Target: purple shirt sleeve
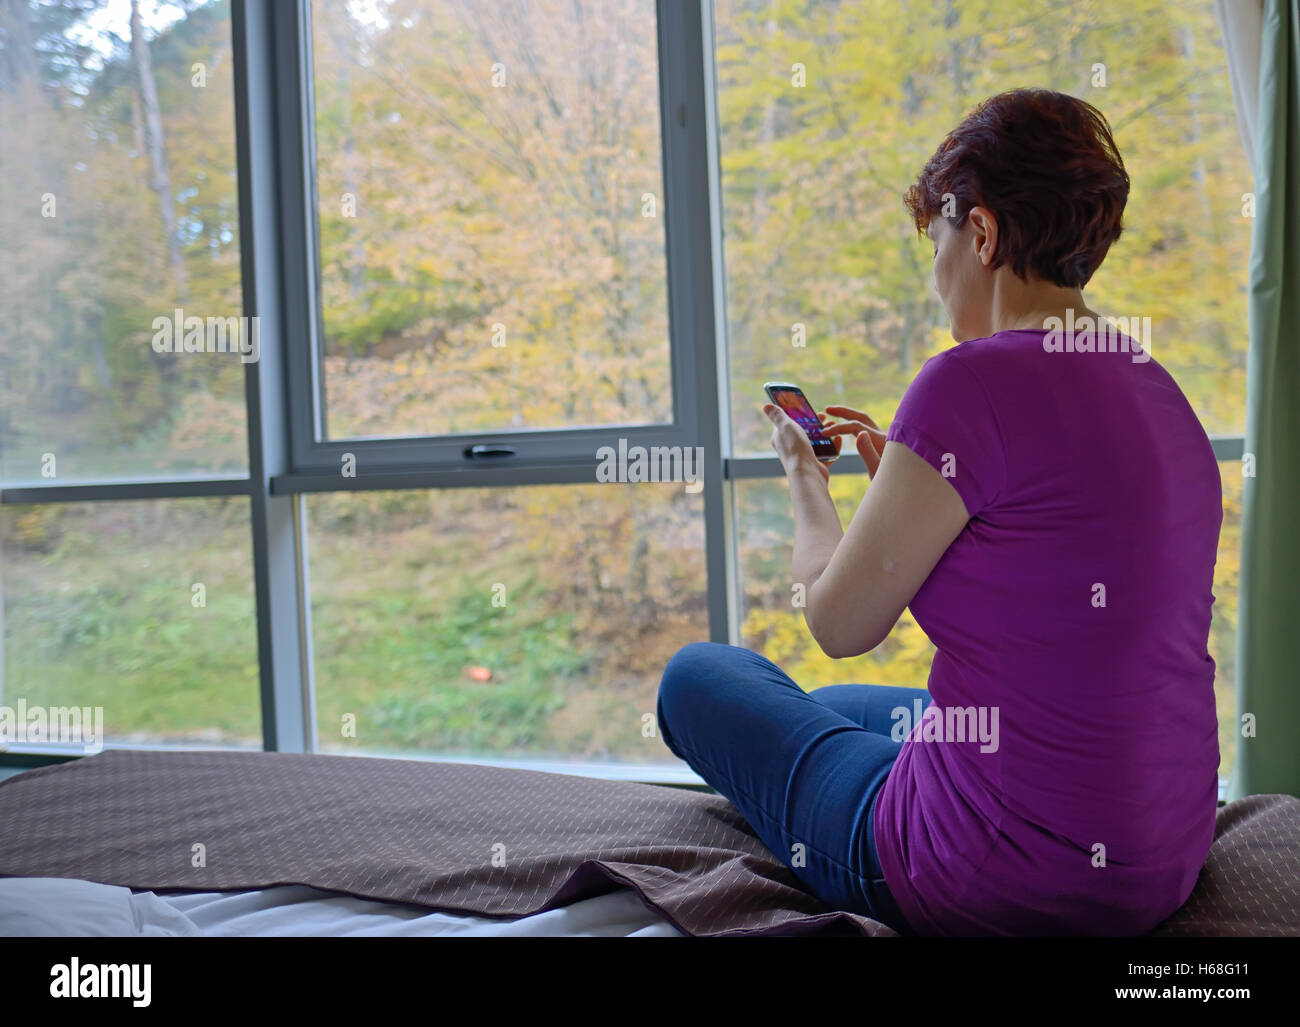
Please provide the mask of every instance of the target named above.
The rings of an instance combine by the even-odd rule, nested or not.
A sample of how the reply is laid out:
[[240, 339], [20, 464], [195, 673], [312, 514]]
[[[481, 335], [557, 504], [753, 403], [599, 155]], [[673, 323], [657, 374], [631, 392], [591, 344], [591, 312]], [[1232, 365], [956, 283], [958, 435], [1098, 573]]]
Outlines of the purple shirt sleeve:
[[888, 431], [887, 440], [900, 442], [924, 459], [953, 485], [972, 518], [991, 505], [1003, 490], [1007, 477], [1005, 448], [996, 413], [984, 385], [953, 348], [928, 359], [907, 390]]

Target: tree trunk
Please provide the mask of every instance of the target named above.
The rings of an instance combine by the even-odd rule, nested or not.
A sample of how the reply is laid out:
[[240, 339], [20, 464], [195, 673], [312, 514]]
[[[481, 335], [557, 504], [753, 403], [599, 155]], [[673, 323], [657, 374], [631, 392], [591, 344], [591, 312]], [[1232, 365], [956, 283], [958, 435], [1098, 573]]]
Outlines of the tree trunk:
[[177, 224], [173, 193], [167, 164], [164, 133], [149, 47], [145, 37], [139, 10], [139, 0], [132, 0], [130, 21], [131, 33], [131, 52], [136, 67], [139, 101], [144, 113], [145, 134], [152, 174], [150, 185], [158, 198], [162, 223], [167, 240], [168, 251], [178, 300], [183, 303], [187, 297], [187, 281]]
[[[753, 232], [756, 239], [767, 219], [769, 211], [768, 206], [767, 177], [761, 164], [756, 184], [753, 205], [754, 215]], [[767, 99], [764, 107], [759, 137], [760, 153], [765, 154], [774, 141], [776, 128], [776, 99], [774, 94]], [[767, 19], [764, 27], [768, 47], [772, 46], [778, 30], [775, 0], [771, 0]]]
[[0, 90], [7, 92], [17, 92], [17, 85], [22, 82], [35, 80], [38, 72], [38, 61], [29, 24], [29, 12], [26, 0], [0, 0], [0, 37], [6, 38], [7, 44], [0, 52]]
[[[332, 17], [328, 23], [331, 39], [334, 47], [339, 95], [338, 105], [342, 113], [343, 138], [341, 144], [344, 193], [354, 196], [358, 212], [363, 201], [357, 171], [358, 160], [354, 123], [356, 111], [353, 101], [352, 76], [352, 47], [356, 40], [354, 25], [350, 15], [343, 13], [341, 21]], [[362, 297], [365, 289], [365, 249], [354, 219], [347, 219], [346, 230], [349, 241], [350, 257], [347, 268], [348, 294], [350, 300], [355, 301]]]
[[[1203, 135], [1201, 117], [1202, 98], [1197, 76], [1192, 76], [1192, 84], [1187, 94], [1191, 115], [1188, 138], [1196, 155], [1192, 170], [1192, 177], [1196, 184], [1202, 212], [1202, 223], [1206, 225], [1215, 248], [1219, 245], [1218, 219], [1214, 216], [1209, 197], [1207, 171], [1202, 151]], [[1182, 26], [1180, 43], [1183, 56], [1191, 67], [1196, 67], [1195, 35], [1190, 26]]]
[[143, 155], [146, 151], [144, 117], [139, 88], [132, 88], [131, 93], [131, 106], [134, 148], [137, 155]]

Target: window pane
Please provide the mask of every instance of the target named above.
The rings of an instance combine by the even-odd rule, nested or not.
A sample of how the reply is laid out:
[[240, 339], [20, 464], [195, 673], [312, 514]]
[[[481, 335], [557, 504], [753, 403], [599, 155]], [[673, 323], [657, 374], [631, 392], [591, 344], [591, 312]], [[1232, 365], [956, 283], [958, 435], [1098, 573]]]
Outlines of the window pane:
[[0, 556], [4, 633], [0, 705], [102, 707], [104, 732], [109, 744], [258, 748], [262, 746], [248, 506], [246, 498], [228, 498], [0, 506]]
[[1209, 648], [1217, 668], [1215, 690], [1218, 713], [1221, 757], [1220, 776], [1227, 778], [1235, 766], [1236, 745], [1239, 734], [1236, 722], [1235, 692], [1236, 682], [1235, 648], [1238, 619], [1242, 502], [1244, 481], [1242, 464], [1238, 461], [1226, 461], [1219, 464], [1224, 494], [1224, 515], [1215, 574], [1215, 596]]
[[495, 0], [362, 0], [356, 3], [312, 2], [326, 431], [327, 438], [436, 434], [668, 422], [672, 416], [654, 0], [577, 5], [551, 0], [523, 5]]
[[817, 407], [840, 402], [865, 410], [883, 425], [892, 416], [903, 392], [925, 358], [953, 344], [946, 315], [932, 289], [930, 244], [916, 235], [901, 202], [902, 194], [949, 130], [982, 98], [1029, 82], [1068, 92], [1097, 105], [1109, 118], [1132, 180], [1124, 232], [1085, 294], [1093, 307], [1111, 316], [1152, 318], [1150, 350], [1180, 383], [1209, 432], [1232, 434], [1243, 430], [1247, 326], [1245, 297], [1252, 219], [1243, 216], [1243, 196], [1254, 188], [1236, 123], [1223, 48], [1212, 5], [1162, 0], [1123, 0], [1035, 5], [1033, 14], [975, 3], [874, 1], [781, 8], [740, 0], [716, 0], [719, 106], [733, 419], [738, 452], [766, 452], [769, 429], [760, 411], [765, 379], [799, 382]]
[[662, 668], [679, 646], [708, 637], [701, 494], [688, 494], [683, 484], [595, 485], [312, 495], [308, 503], [318, 738], [321, 750], [640, 764], [678, 764], [659, 739], [653, 715]]
[[[823, 654], [804, 624], [802, 609], [795, 607], [791, 570], [793, 525], [788, 487], [783, 479], [741, 481], [736, 483], [742, 599], [742, 644], [766, 655], [784, 669], [805, 689], [840, 683], [866, 683], [925, 688], [935, 648], [907, 611], [882, 645], [868, 655], [833, 661]], [[1231, 774], [1236, 751], [1235, 708], [1235, 653], [1241, 529], [1242, 465], [1230, 460], [1220, 465], [1224, 494], [1224, 518], [1215, 573], [1215, 598], [1208, 652], [1217, 663], [1215, 691], [1220, 729], [1221, 778]], [[868, 480], [865, 475], [832, 476], [831, 492], [843, 522], [847, 524], [860, 501]]]
[[[214, 352], [241, 313], [241, 299], [229, 12], [226, 4], [140, 4], [138, 21], [129, 2], [59, 4], [16, 0], [7, 4], [0, 69], [0, 238], [5, 239], [0, 304], [7, 314], [0, 326], [0, 480], [15, 482], [247, 472], [243, 364], [238, 352]], [[202, 326], [184, 352], [187, 318]]]

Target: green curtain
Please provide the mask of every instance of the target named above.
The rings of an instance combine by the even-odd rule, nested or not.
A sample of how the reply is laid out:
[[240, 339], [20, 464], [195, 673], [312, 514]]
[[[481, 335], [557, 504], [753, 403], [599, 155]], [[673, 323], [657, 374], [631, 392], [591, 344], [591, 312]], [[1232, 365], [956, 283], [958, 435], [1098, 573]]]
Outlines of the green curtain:
[[1258, 122], [1255, 143], [1256, 206], [1249, 280], [1249, 328], [1245, 452], [1255, 465], [1244, 481], [1242, 542], [1237, 649], [1237, 755], [1228, 798], [1258, 793], [1300, 794], [1300, 4], [1295, 0], [1265, 0], [1260, 57]]

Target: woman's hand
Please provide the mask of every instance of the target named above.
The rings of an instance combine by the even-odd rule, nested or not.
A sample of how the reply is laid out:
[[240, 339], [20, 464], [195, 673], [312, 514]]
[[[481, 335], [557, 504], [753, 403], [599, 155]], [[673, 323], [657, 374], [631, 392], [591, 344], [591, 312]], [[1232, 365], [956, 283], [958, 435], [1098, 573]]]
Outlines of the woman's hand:
[[[838, 451], [844, 435], [853, 435], [859, 452], [866, 466], [869, 477], [874, 478], [884, 449], [887, 434], [866, 414], [855, 409], [842, 406], [828, 406], [824, 414], [820, 415], [823, 423], [823, 432], [834, 439]], [[827, 415], [843, 419], [839, 423], [831, 422]]]
[[788, 414], [777, 405], [769, 403], [763, 406], [763, 411], [774, 424], [771, 442], [788, 476], [793, 476], [800, 467], [811, 465], [817, 469], [824, 481], [829, 482], [829, 468], [815, 456], [809, 437]]

